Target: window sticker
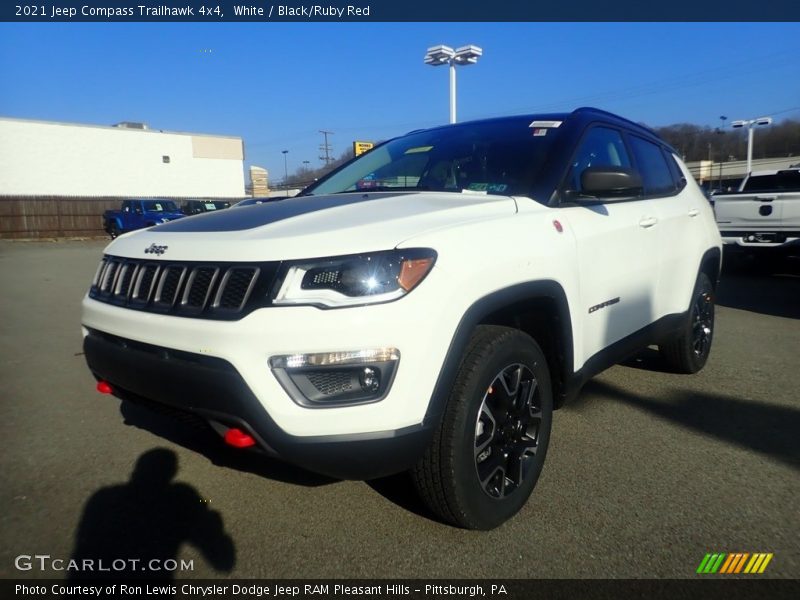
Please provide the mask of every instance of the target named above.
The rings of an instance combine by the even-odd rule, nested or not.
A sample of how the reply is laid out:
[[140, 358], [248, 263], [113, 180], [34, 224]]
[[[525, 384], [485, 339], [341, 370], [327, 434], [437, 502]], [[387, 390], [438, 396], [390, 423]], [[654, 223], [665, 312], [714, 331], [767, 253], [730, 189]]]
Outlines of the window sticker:
[[563, 121], [550, 120], [533, 120], [529, 126], [531, 128], [559, 128]]
[[407, 149], [404, 154], [409, 154], [429, 152], [433, 147], [434, 146], [422, 146], [420, 147], [416, 147]]
[[155, 203], [155, 211], [163, 211], [163, 209], [161, 203]]
[[508, 188], [508, 184], [490, 183], [485, 183], [477, 182], [469, 184], [465, 190], [465, 192], [482, 193], [489, 193], [493, 194], [505, 192]]
[[217, 206], [213, 203], [205, 203], [205, 206], [206, 210], [216, 210]]

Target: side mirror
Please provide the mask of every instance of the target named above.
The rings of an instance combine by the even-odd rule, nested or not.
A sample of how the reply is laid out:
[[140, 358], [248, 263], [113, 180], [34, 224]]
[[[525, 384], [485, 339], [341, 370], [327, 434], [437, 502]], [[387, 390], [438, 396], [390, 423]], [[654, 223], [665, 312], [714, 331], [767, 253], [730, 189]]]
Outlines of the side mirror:
[[581, 184], [582, 190], [581, 197], [592, 196], [595, 200], [600, 199], [610, 201], [628, 199], [643, 195], [643, 185], [641, 175], [634, 169], [622, 167], [605, 167], [590, 167], [581, 172]]

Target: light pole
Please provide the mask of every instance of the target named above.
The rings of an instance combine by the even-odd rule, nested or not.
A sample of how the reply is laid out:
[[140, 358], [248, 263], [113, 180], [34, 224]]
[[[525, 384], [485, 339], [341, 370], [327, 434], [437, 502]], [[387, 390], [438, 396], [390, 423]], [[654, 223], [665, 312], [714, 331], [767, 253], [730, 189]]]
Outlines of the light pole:
[[[720, 152], [719, 178], [718, 185], [718, 189], [721, 193], [722, 189], [722, 173], [723, 165], [722, 167], [723, 156], [723, 152]], [[721, 127], [716, 131], [720, 134], [724, 134], [725, 122], [727, 120], [727, 116], [719, 116], [721, 123]]]
[[438, 45], [428, 49], [424, 58], [424, 63], [433, 66], [449, 65], [450, 113], [450, 123], [456, 123], [456, 75], [455, 68], [457, 65], [462, 66], [466, 66], [477, 63], [478, 58], [483, 54], [482, 48], [474, 45], [467, 45], [454, 50], [450, 46]]
[[747, 127], [748, 131], [747, 162], [747, 174], [750, 174], [752, 169], [752, 156], [754, 132], [754, 128], [757, 126], [764, 126], [772, 124], [772, 117], [761, 117], [756, 119], [732, 121], [731, 126], [734, 128], [740, 128]]
[[284, 164], [285, 170], [284, 185], [286, 189], [288, 195], [288, 175], [287, 156], [289, 151], [287, 150], [283, 150], [281, 151], [284, 157]]

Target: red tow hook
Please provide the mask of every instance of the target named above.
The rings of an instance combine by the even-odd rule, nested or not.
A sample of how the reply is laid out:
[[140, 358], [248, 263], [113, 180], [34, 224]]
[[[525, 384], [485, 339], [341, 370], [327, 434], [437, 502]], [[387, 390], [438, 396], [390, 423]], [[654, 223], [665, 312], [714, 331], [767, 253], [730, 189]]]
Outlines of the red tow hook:
[[253, 446], [257, 443], [253, 437], [237, 428], [231, 428], [225, 433], [224, 440], [228, 445], [238, 448], [245, 448]]
[[97, 382], [96, 388], [98, 392], [105, 394], [112, 394], [113, 390], [111, 386], [108, 382], [102, 380]]

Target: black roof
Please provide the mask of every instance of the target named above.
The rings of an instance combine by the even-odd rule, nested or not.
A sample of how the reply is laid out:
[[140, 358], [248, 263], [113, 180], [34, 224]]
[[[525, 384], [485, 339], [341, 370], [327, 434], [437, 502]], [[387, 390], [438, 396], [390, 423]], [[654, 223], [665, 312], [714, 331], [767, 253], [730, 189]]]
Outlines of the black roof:
[[[670, 146], [651, 129], [643, 124], [637, 123], [613, 113], [592, 107], [581, 107], [569, 112], [545, 113], [524, 114], [466, 121], [454, 124], [449, 124], [431, 128], [426, 130], [432, 130], [476, 124], [505, 123], [521, 120], [550, 120], [567, 122], [581, 129], [590, 123], [599, 121], [622, 126], [635, 131], [645, 137], [652, 138], [667, 146], [674, 152], [674, 148]], [[413, 133], [424, 130], [419, 129], [409, 133]]]

